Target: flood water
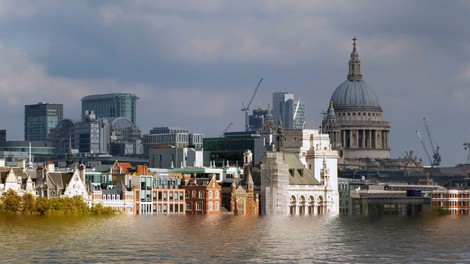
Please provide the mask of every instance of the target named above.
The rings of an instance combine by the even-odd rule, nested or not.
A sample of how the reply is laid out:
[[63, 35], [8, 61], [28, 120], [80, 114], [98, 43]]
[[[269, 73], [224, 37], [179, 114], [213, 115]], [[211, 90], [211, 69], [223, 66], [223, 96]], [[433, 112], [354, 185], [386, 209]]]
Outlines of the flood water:
[[82, 216], [0, 216], [0, 236], [1, 262], [16, 263], [215, 263], [428, 263], [436, 262], [445, 263], [461, 263], [470, 261], [470, 217], [460, 216], [317, 216], [265, 216], [255, 217], [224, 215], [216, 216], [187, 215], [173, 216], [144, 216], [121, 215], [108, 217]]

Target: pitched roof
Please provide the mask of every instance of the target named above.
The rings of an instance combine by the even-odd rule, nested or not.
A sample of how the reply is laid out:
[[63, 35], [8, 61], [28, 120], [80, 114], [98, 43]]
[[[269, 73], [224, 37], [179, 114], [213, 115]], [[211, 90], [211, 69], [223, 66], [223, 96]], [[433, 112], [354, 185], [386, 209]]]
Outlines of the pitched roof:
[[315, 179], [314, 174], [304, 166], [302, 162], [298, 159], [296, 155], [292, 153], [284, 153], [284, 160], [289, 166], [289, 175], [290, 173], [289, 182], [290, 185], [318, 185], [319, 183], [317, 179]]

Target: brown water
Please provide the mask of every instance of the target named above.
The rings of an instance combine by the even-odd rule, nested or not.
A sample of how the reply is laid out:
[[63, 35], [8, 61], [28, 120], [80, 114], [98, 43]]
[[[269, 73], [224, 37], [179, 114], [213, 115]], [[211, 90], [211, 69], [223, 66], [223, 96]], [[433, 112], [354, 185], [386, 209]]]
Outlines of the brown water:
[[430, 263], [434, 262], [457, 263], [470, 262], [470, 218], [451, 216], [440, 217], [422, 216], [390, 216], [378, 217], [356, 216], [296, 216], [273, 216], [251, 217], [226, 215], [216, 216], [183, 215], [179, 216], [122, 216], [98, 217], [82, 216], [78, 217], [8, 216], [0, 217], [0, 262], [43, 263], [188, 263], [293, 263]]

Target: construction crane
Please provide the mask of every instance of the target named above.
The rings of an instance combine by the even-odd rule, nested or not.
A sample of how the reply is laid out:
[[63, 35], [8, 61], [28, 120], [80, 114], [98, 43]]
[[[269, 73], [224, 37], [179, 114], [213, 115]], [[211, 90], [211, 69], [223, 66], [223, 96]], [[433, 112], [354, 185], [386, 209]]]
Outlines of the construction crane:
[[427, 134], [428, 138], [431, 148], [433, 154], [432, 159], [418, 131], [416, 131], [418, 135], [418, 137], [424, 149], [432, 167], [434, 167], [439, 166], [441, 159], [441, 157], [439, 153], [439, 146], [434, 147], [434, 145], [429, 126], [428, 126], [426, 122], [426, 118], [423, 118], [423, 122], [426, 129]]
[[233, 122], [230, 122], [227, 126], [223, 131], [223, 135], [226, 133], [233, 124]]
[[263, 79], [264, 78], [261, 78], [253, 93], [249, 102], [245, 107], [244, 102], [242, 102], [242, 107], [241, 111], [244, 111], [245, 113], [245, 131], [249, 131], [249, 121], [248, 117], [249, 109], [254, 98], [258, 90]]
[[467, 154], [467, 159], [465, 164], [470, 164], [470, 143], [463, 143], [464, 149], [469, 151], [468, 156]]
[[431, 165], [431, 167], [433, 162], [427, 148], [419, 132], [420, 131], [416, 131], [418, 137], [422, 145], [426, 155], [428, 158]]

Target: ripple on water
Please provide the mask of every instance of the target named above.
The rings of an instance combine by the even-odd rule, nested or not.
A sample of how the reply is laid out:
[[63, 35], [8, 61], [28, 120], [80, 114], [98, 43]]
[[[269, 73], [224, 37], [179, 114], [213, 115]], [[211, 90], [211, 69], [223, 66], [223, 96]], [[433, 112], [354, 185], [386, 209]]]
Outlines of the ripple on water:
[[123, 262], [136, 263], [160, 262], [175, 263], [289, 263], [293, 262], [306, 263], [318, 262], [373, 263], [388, 263], [407, 262], [424, 263], [444, 261], [463, 262], [470, 258], [467, 248], [470, 241], [467, 231], [470, 226], [470, 218], [449, 216], [440, 218], [395, 216], [379, 217], [357, 216], [261, 216], [257, 217], [222, 215], [214, 216], [189, 215], [180, 216], [131, 216], [123, 215], [111, 217], [71, 216], [0, 216], [0, 222], [2, 261], [89, 263]]

